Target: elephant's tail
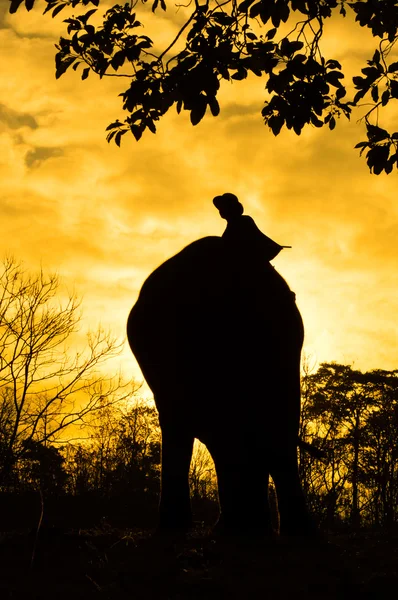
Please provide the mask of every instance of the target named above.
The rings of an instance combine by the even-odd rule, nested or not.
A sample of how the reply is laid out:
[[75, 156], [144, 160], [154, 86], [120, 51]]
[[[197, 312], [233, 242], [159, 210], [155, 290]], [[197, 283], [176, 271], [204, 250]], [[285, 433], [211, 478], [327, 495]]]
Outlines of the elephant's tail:
[[317, 447], [313, 444], [308, 442], [306, 442], [300, 438], [298, 440], [298, 447], [303, 450], [307, 452], [313, 457], [317, 459], [325, 459], [326, 455], [325, 451], [322, 450]]

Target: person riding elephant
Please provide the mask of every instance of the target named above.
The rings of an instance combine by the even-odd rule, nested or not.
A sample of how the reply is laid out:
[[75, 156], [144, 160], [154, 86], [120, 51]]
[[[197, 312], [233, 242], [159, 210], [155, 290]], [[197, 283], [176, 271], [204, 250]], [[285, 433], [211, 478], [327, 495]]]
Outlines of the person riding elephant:
[[127, 333], [131, 349], [154, 396], [162, 434], [161, 495], [159, 508], [161, 529], [185, 529], [192, 525], [188, 476], [195, 437], [206, 445], [214, 461], [217, 475], [220, 512], [217, 526], [220, 530], [272, 533], [268, 499], [268, 481], [271, 474], [277, 492], [281, 535], [314, 535], [316, 529], [308, 512], [298, 473], [297, 450], [300, 413], [300, 357], [304, 334], [303, 324], [292, 290], [269, 262], [284, 248], [260, 232], [252, 218], [243, 214], [243, 206], [234, 194], [226, 193], [212, 201], [228, 224], [222, 237], [208, 236], [195, 241], [159, 266], [146, 280], [128, 318]]

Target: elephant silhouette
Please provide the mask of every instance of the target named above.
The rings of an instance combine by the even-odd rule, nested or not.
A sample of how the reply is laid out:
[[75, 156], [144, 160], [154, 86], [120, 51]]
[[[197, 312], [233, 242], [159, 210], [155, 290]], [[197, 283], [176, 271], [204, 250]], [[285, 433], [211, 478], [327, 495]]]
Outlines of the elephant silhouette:
[[298, 473], [297, 450], [300, 412], [300, 358], [304, 333], [303, 325], [293, 292], [269, 262], [283, 248], [259, 230], [251, 217], [243, 215], [243, 207], [235, 195], [227, 193], [212, 200], [228, 224], [222, 237], [210, 236], [195, 241], [158, 267], [146, 280], [128, 318], [127, 333], [131, 349], [154, 396], [162, 434], [161, 494], [159, 509], [159, 528], [164, 529], [187, 529], [192, 523], [188, 474], [195, 437], [206, 445], [214, 461], [217, 474], [220, 514], [216, 528], [225, 532], [272, 534], [268, 496], [269, 474], [276, 487], [280, 520], [280, 533], [287, 535], [313, 535], [316, 529], [308, 512]]

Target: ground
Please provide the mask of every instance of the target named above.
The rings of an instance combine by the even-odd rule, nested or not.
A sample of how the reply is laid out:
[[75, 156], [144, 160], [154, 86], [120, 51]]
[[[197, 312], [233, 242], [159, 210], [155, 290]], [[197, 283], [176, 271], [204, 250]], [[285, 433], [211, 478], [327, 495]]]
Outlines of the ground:
[[113, 529], [105, 523], [93, 530], [66, 531], [44, 528], [36, 538], [36, 532], [11, 532], [0, 534], [0, 599], [5, 600], [73, 600], [97, 598], [106, 600], [131, 599], [192, 600], [203, 599], [288, 599], [301, 598], [322, 600], [352, 598], [383, 600], [395, 595], [398, 588], [398, 533], [369, 532], [341, 535], [328, 535], [327, 542], [310, 544], [300, 540], [277, 539], [272, 541], [240, 539], [214, 539], [206, 530], [199, 528], [185, 538], [173, 539], [153, 536], [149, 531]]

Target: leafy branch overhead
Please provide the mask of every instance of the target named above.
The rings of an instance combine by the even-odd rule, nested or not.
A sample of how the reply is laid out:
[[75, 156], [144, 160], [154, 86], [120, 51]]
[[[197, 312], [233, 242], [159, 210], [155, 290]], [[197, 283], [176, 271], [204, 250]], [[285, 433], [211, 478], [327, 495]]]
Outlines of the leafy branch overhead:
[[[356, 144], [362, 154], [365, 150], [368, 167], [376, 174], [398, 167], [398, 132], [390, 133], [379, 126], [380, 112], [392, 101], [398, 99], [398, 62], [392, 58], [398, 35], [398, 2], [394, 0], [258, 0], [205, 0], [202, 4], [197, 0], [178, 6], [187, 19], [169, 46], [160, 51], [154, 50], [154, 42], [145, 34], [137, 13], [147, 14], [146, 0], [132, 0], [131, 4], [115, 5], [103, 14], [98, 27], [89, 22], [98, 9], [92, 8], [83, 14], [65, 19], [68, 34], [59, 40], [56, 57], [56, 77], [63, 75], [70, 67], [76, 71], [81, 68], [81, 79], [86, 79], [91, 71], [102, 77], [107, 76], [127, 78], [127, 89], [121, 93], [126, 119], [109, 124], [107, 139], [120, 144], [122, 136], [129, 130], [138, 141], [146, 129], [156, 133], [156, 123], [174, 104], [178, 113], [187, 109], [192, 125], [198, 124], [209, 110], [214, 117], [221, 112], [217, 97], [221, 80], [234, 81], [244, 80], [250, 72], [266, 80], [264, 105], [261, 113], [265, 122], [276, 136], [285, 127], [299, 135], [306, 125], [334, 128], [341, 115], [349, 119], [354, 107], [367, 106], [360, 116], [366, 127], [367, 140]], [[349, 99], [342, 65], [332, 57], [324, 56], [321, 45], [325, 24], [333, 18], [350, 17], [355, 19], [359, 27], [370, 29], [375, 39], [375, 50], [358, 76], [353, 77], [354, 96]], [[45, 0], [45, 12], [55, 16], [65, 8], [99, 6], [101, 0]], [[160, 16], [159, 9], [166, 11], [166, 0], [153, 0], [152, 11]], [[23, 0], [11, 0], [10, 13], [16, 12]], [[35, 0], [24, 0], [27, 10], [33, 7]]]

